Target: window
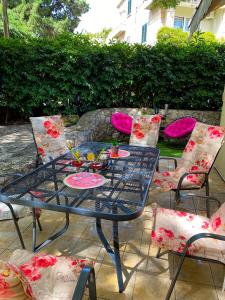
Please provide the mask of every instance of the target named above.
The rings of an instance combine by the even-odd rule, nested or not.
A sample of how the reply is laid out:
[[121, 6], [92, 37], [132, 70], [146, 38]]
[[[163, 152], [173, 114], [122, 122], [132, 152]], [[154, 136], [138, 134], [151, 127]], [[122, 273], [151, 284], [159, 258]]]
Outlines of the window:
[[178, 28], [183, 30], [184, 24], [184, 18], [182, 17], [175, 17], [174, 20], [174, 28]]
[[142, 27], [142, 31], [141, 42], [144, 43], [147, 41], [147, 23], [145, 23]]
[[189, 31], [188, 25], [189, 25], [190, 18], [179, 17], [175, 17], [174, 20], [174, 28], [178, 28], [184, 31]]
[[186, 18], [185, 21], [184, 31], [188, 32], [189, 30], [188, 26], [189, 24], [190, 18]]
[[131, 13], [132, 5], [132, 0], [128, 0], [128, 15], [132, 14]]

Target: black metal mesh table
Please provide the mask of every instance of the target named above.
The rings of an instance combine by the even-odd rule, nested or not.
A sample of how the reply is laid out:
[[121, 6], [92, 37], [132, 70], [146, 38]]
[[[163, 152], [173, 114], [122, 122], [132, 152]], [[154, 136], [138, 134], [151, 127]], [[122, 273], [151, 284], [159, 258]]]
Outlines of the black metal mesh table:
[[[71, 154], [67, 153], [38, 168], [22, 177], [10, 183], [1, 190], [0, 199], [3, 203], [17, 204], [31, 207], [33, 212], [33, 251], [37, 251], [65, 232], [69, 225], [69, 214], [77, 214], [96, 218], [96, 227], [98, 235], [107, 251], [115, 263], [118, 280], [119, 290], [121, 293], [124, 289], [121, 264], [119, 250], [119, 241], [118, 222], [130, 220], [137, 218], [142, 214], [145, 204], [148, 198], [148, 192], [155, 170], [159, 155], [159, 150], [151, 147], [141, 147], [125, 145], [121, 145], [119, 149], [128, 150], [131, 155], [125, 158], [109, 159], [109, 165], [107, 169], [98, 172], [106, 178], [107, 182], [103, 185], [93, 189], [80, 190], [68, 188], [62, 181], [68, 175], [76, 172], [76, 168], [72, 167], [71, 162]], [[41, 244], [36, 247], [36, 222], [34, 208], [39, 208], [61, 212], [65, 212], [66, 216], [66, 222], [64, 227]], [[109, 149], [110, 144], [92, 142], [79, 145], [78, 149], [81, 154], [85, 155], [89, 152], [97, 153], [104, 147]], [[109, 244], [103, 233], [101, 225], [101, 219], [111, 220], [113, 228], [113, 249]], [[79, 171], [88, 171], [93, 172], [90, 168], [90, 163], [86, 161]]]

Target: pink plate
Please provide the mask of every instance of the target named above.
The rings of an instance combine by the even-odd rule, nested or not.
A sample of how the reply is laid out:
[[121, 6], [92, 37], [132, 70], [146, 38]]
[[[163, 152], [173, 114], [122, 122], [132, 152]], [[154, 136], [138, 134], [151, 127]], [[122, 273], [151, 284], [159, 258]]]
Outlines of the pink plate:
[[111, 154], [111, 150], [109, 150], [110, 154], [110, 158], [124, 158], [130, 156], [130, 152], [125, 150], [119, 150], [118, 152], [118, 156], [115, 156]]
[[64, 184], [70, 187], [70, 188], [81, 189], [86, 189], [95, 188], [103, 185], [106, 181], [105, 177], [99, 174], [95, 173], [84, 172], [80, 172], [80, 173], [71, 174], [64, 179]]

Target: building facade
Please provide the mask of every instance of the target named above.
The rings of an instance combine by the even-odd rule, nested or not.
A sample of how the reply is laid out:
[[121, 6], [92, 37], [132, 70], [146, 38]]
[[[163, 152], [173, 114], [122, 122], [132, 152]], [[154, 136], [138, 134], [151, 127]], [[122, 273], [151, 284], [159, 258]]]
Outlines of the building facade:
[[[167, 9], [157, 9], [151, 10], [150, 7], [153, 0], [117, 0], [117, 8], [119, 15], [118, 20], [118, 24], [112, 31], [108, 39], [116, 39], [120, 41], [126, 41], [130, 43], [145, 43], [153, 45], [157, 42], [157, 34], [160, 28], [164, 26], [179, 28], [184, 31], [188, 31], [188, 24], [194, 13], [196, 8], [201, 0], [191, 0], [181, 1], [179, 5], [175, 8]], [[202, 21], [200, 27], [200, 31], [208, 31], [214, 33], [217, 38], [225, 37], [225, 7], [223, 7], [213, 12]]]

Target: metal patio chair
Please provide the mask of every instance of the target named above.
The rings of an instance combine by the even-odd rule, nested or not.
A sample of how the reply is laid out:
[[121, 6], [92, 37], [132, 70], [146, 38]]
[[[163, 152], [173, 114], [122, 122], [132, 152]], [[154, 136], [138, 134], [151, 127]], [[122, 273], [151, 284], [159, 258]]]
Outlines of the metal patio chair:
[[[170, 298], [186, 257], [220, 263], [225, 264], [225, 233], [224, 229], [225, 225], [225, 202], [212, 216], [210, 219], [202, 216], [181, 211], [177, 211], [163, 208], [158, 208], [154, 209], [154, 223], [151, 236], [152, 238], [152, 244], [160, 248], [157, 254], [157, 259], [166, 253], [171, 252], [180, 256], [178, 266], [166, 296], [165, 300], [169, 300]], [[162, 249], [166, 251], [161, 252]]]
[[25, 250], [15, 250], [11, 256], [8, 262], [0, 261], [0, 270], [1, 274], [7, 274], [1, 277], [1, 293], [4, 299], [34, 299], [38, 300], [47, 299], [63, 299], [80, 300], [83, 298], [86, 288], [88, 290], [89, 298], [91, 300], [96, 300], [96, 293], [95, 272], [91, 261], [74, 257], [56, 256], [49, 254], [34, 254]]
[[[213, 126], [197, 122], [189, 140], [184, 150], [182, 157], [179, 161], [173, 157], [160, 157], [159, 160], [173, 160], [175, 165], [175, 170], [173, 171], [156, 172], [153, 182], [156, 186], [160, 187], [162, 191], [167, 191], [171, 190], [175, 191], [175, 199], [178, 204], [181, 190], [192, 190], [206, 188], [206, 196], [209, 196], [209, 175], [221, 147], [222, 146], [225, 133], [225, 128], [218, 126]], [[209, 218], [209, 207], [207, 207], [207, 215]], [[208, 200], [206, 204], [207, 206]]]
[[[6, 203], [2, 203], [0, 200], [0, 221], [3, 222], [1, 221], [13, 220], [17, 234], [19, 238], [22, 249], [25, 249], [25, 245], [22, 236], [18, 223], [20, 219], [31, 215], [32, 213], [31, 209], [27, 207], [19, 205], [13, 205]], [[9, 173], [2, 173], [0, 176], [1, 181], [0, 186], [0, 192], [3, 187], [9, 182], [21, 177], [23, 175], [18, 173], [13, 174]], [[35, 219], [38, 225], [40, 231], [42, 231], [42, 227], [40, 221], [40, 216], [41, 212], [38, 208], [35, 211]], [[35, 198], [35, 193], [33, 195]]]

